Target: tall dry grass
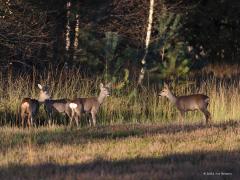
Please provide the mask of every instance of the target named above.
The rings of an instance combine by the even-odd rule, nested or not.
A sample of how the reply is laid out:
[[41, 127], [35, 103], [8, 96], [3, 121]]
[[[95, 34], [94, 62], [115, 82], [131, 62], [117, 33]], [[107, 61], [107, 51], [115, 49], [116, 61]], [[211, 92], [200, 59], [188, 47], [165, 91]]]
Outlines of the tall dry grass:
[[[33, 74], [28, 74], [14, 75], [11, 73], [6, 74], [0, 73], [0, 125], [10, 124], [17, 125], [18, 110], [21, 99], [25, 97], [29, 97], [38, 98], [38, 91], [37, 83], [46, 84], [50, 87], [51, 94], [53, 99], [62, 98], [67, 98], [96, 96], [99, 92], [99, 84], [103, 81], [102, 77], [89, 78], [82, 76], [79, 70], [67, 70], [56, 69], [43, 73], [39, 73], [33, 69]], [[167, 99], [158, 97], [158, 92], [161, 87], [159, 83], [159, 88], [149, 87], [140, 91], [137, 95], [132, 98], [130, 96], [136, 86], [130, 83], [125, 89], [113, 89], [111, 97], [107, 98], [98, 116], [98, 123], [103, 125], [110, 124], [145, 122], [149, 123], [154, 122], [169, 123], [177, 121], [179, 115], [176, 109]], [[239, 107], [238, 107], [240, 100], [240, 80], [236, 79], [229, 81], [212, 77], [210, 78], [205, 78], [201, 80], [192, 78], [184, 83], [172, 85], [173, 92], [178, 95], [197, 93], [202, 93], [207, 94], [210, 98], [210, 104], [209, 109], [212, 115], [213, 122], [224, 121], [231, 119], [240, 119]], [[190, 123], [203, 121], [204, 117], [200, 112], [188, 112], [186, 118], [186, 123]], [[43, 121], [47, 118], [41, 106], [38, 118]]]

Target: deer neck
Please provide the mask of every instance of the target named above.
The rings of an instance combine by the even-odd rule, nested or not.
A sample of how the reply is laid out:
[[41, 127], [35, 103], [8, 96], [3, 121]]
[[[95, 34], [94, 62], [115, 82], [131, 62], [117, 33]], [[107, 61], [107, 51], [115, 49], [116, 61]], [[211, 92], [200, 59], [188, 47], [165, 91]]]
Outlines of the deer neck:
[[44, 102], [46, 100], [50, 99], [50, 95], [47, 93], [40, 93], [39, 98], [39, 102]]
[[177, 98], [172, 92], [169, 92], [169, 93], [167, 97], [171, 103], [176, 104]]
[[100, 105], [101, 104], [103, 103], [106, 96], [101, 93], [100, 93], [97, 99]]

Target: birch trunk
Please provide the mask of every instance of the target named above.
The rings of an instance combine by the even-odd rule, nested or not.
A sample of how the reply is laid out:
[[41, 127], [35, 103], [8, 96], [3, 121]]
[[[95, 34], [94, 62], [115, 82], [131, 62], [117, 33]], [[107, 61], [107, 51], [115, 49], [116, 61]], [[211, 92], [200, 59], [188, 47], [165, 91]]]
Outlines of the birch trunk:
[[78, 40], [79, 34], [79, 14], [76, 14], [76, 21], [75, 28], [74, 43], [74, 50], [73, 54], [74, 53], [73, 58], [75, 61], [76, 57], [76, 54], [79, 42], [78, 43], [79, 38]]
[[71, 3], [72, 2], [68, 1], [66, 6], [67, 10], [67, 15], [65, 16], [67, 16], [66, 31], [66, 46], [65, 46], [67, 53], [69, 51], [70, 45], [70, 29], [71, 31], [70, 24], [70, 11]]
[[147, 28], [147, 32], [145, 42], [145, 51], [143, 59], [141, 61], [142, 66], [140, 74], [138, 80], [138, 85], [141, 85], [145, 75], [146, 67], [146, 57], [148, 53], [148, 50], [151, 37], [152, 27], [153, 18], [154, 4], [154, 0], [150, 0], [149, 13], [148, 23]]

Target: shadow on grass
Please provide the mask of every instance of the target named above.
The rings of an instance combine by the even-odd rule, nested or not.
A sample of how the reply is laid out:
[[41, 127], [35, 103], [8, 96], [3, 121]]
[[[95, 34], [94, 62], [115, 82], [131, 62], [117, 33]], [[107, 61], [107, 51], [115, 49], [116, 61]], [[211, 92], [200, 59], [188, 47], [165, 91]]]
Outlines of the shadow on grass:
[[[200, 130], [210, 130], [215, 129], [223, 131], [236, 131], [240, 127], [240, 123], [237, 121], [229, 121], [223, 123], [215, 124], [208, 126], [200, 124], [196, 124], [186, 125], [182, 128], [182, 126], [174, 124], [170, 125], [158, 125], [160, 124], [152, 125], [141, 124], [123, 125], [103, 126], [83, 128], [57, 127], [52, 129], [50, 128], [44, 128], [36, 129], [38, 128], [26, 129], [20, 130], [16, 132], [10, 128], [8, 134], [8, 141], [1, 142], [0, 150], [4, 150], [10, 147], [12, 148], [16, 146], [27, 144], [30, 142], [39, 146], [44, 145], [50, 143], [56, 143], [61, 145], [68, 144], [83, 144], [89, 142], [89, 141], [122, 139], [130, 137], [137, 137], [142, 138], [147, 137], [152, 135], [163, 134], [169, 135], [179, 133], [185, 133], [192, 132]], [[0, 138], [5, 139], [5, 133], [0, 133]]]
[[217, 152], [195, 152], [188, 154], [177, 154], [169, 155], [157, 158], [140, 158], [115, 161], [111, 161], [100, 159], [87, 163], [68, 165], [60, 165], [53, 163], [49, 163], [37, 165], [21, 165], [13, 164], [6, 167], [0, 167], [0, 179], [196, 179], [240, 179], [240, 168], [239, 164], [240, 160], [240, 155], [238, 151], [228, 152], [225, 151], [221, 152], [215, 151]]
[[217, 129], [222, 130], [226, 130], [240, 127], [240, 122], [238, 121], [232, 121], [232, 120], [227, 122], [209, 125], [198, 124], [194, 124], [186, 125], [182, 126], [177, 124], [163, 125], [156, 124], [150, 125], [142, 124], [122, 125], [102, 126], [91, 128], [86, 128], [82, 130], [75, 130], [71, 132], [74, 133], [86, 139], [118, 139], [130, 137], [145, 137], [150, 135], [163, 134], [174, 134], [184, 132], [186, 133], [195, 131], [200, 130]]

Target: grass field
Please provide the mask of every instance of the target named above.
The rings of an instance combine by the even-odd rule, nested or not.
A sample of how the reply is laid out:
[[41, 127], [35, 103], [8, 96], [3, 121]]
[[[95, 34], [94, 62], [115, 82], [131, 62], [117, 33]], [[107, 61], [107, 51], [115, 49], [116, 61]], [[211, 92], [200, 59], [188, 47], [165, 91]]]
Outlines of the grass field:
[[180, 126], [173, 124], [166, 125], [160, 124], [136, 124], [105, 126], [100, 126], [93, 128], [78, 128], [54, 127], [48, 128], [46, 127], [26, 129], [3, 127], [0, 130], [0, 179], [124, 179], [220, 179], [239, 179], [240, 175], [240, 124], [236, 121], [230, 121], [228, 122], [215, 124], [209, 127], [199, 124], [193, 124], [185, 125], [183, 130]]
[[[112, 96], [106, 99], [98, 115], [97, 127], [89, 127], [85, 116], [81, 121], [81, 128], [65, 126], [61, 121], [51, 127], [43, 126], [29, 128], [18, 128], [18, 109], [21, 98], [30, 97], [38, 98], [37, 83], [45, 84], [49, 86], [53, 98], [68, 98], [97, 95], [101, 78], [89, 79], [79, 75], [78, 71], [70, 72], [56, 71], [55, 75], [52, 70], [44, 74], [33, 73], [26, 75], [22, 74], [18, 76], [0, 74], [0, 179], [124, 179], [240, 179], [240, 125], [239, 121], [240, 117], [239, 109], [240, 95], [240, 78], [224, 79], [213, 77], [196, 79], [192, 78], [182, 83], [171, 84], [171, 88], [177, 95], [197, 93], [207, 94], [210, 98], [209, 110], [212, 115], [212, 126], [205, 126], [202, 114], [198, 112], [191, 112], [187, 114], [183, 128], [178, 125], [177, 120], [179, 115], [175, 107], [165, 98], [159, 98], [158, 94], [162, 85], [152, 86], [147, 86], [138, 93], [132, 96], [136, 85], [131, 83], [121, 89], [112, 89]], [[36, 121], [46, 121], [46, 116], [42, 106]], [[64, 120], [60, 115], [57, 119]]]

